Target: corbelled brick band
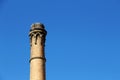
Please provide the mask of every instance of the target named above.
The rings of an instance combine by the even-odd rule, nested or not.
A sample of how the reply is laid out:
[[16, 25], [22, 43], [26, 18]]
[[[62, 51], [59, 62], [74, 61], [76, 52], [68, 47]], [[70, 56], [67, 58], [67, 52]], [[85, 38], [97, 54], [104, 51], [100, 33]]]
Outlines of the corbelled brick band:
[[46, 63], [46, 58], [44, 57], [34, 57], [30, 59], [29, 62], [30, 62], [35, 59], [41, 59], [45, 61]]

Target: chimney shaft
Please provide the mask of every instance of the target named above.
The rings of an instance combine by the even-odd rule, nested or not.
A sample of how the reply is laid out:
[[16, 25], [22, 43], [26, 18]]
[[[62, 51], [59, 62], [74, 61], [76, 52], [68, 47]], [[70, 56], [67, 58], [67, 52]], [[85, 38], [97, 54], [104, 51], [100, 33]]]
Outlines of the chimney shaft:
[[30, 37], [31, 52], [30, 61], [29, 60], [30, 64], [30, 80], [46, 80], [45, 71], [45, 61], [46, 61], [44, 49], [45, 44], [45, 40], [47, 32], [45, 29], [43, 24], [39, 23], [34, 23], [36, 24], [32, 24], [29, 35]]

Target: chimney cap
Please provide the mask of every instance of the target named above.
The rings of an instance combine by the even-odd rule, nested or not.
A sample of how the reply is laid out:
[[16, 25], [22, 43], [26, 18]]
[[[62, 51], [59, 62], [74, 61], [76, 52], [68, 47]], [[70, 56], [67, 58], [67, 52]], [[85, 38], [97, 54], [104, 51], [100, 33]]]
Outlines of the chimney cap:
[[31, 25], [31, 30], [40, 29], [44, 29], [44, 25], [41, 23], [35, 23]]

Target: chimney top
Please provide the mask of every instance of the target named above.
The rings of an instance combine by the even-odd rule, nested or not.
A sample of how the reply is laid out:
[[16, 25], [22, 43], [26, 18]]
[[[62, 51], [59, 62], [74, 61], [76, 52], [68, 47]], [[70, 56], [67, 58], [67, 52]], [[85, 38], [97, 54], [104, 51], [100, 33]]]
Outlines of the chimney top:
[[40, 29], [44, 29], [44, 25], [41, 23], [35, 23], [31, 25], [31, 30]]

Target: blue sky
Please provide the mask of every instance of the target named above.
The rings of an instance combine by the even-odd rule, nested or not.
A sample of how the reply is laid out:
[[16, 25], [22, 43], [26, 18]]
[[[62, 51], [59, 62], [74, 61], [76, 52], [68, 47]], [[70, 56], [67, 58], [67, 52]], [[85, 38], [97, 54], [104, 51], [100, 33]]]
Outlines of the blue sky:
[[0, 80], [29, 80], [29, 58], [30, 52], [29, 39], [28, 35], [31, 24], [37, 22], [41, 22], [45, 25], [48, 32], [46, 43], [46, 56], [47, 60], [46, 65], [46, 74], [47, 80], [120, 80], [120, 0], [0, 0], [0, 37], [0, 45], [1, 43], [0, 49], [1, 53], [0, 60]]

